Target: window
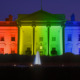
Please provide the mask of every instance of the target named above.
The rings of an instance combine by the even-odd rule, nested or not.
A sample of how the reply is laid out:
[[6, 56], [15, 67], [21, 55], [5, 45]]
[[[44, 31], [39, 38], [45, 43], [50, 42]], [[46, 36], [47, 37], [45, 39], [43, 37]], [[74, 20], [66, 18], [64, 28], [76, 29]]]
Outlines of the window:
[[43, 41], [43, 37], [40, 37], [40, 41]]
[[14, 54], [16, 52], [13, 50], [11, 50], [11, 54]]
[[4, 54], [4, 48], [0, 48], [0, 54]]
[[11, 37], [11, 41], [15, 41], [15, 37]]
[[4, 33], [0, 33], [0, 41], [4, 41]]
[[56, 41], [56, 37], [52, 37], [52, 41]]
[[80, 41], [80, 33], [79, 36], [78, 41]]
[[72, 34], [68, 34], [68, 41], [72, 41]]
[[13, 33], [11, 36], [11, 41], [15, 41], [15, 35]]
[[4, 36], [0, 37], [0, 41], [4, 41], [4, 37], [2, 37]]
[[11, 49], [11, 54], [14, 54], [15, 52], [15, 48], [13, 46]]

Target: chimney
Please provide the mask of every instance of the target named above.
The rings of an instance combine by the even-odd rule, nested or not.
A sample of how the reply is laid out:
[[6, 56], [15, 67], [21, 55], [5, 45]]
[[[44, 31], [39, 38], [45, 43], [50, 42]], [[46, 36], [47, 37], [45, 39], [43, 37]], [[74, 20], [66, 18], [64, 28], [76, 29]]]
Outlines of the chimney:
[[6, 18], [5, 21], [9, 21], [9, 18]]
[[12, 21], [13, 20], [13, 16], [11, 15], [9, 15], [9, 21]]
[[71, 21], [75, 21], [75, 15], [73, 13], [71, 16]]

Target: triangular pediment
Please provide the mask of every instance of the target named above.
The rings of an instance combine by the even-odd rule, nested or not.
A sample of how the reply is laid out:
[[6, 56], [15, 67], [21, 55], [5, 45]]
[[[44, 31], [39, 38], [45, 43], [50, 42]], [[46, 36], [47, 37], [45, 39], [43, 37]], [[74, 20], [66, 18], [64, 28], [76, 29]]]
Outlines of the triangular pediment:
[[65, 15], [63, 14], [52, 14], [42, 10], [40, 10], [31, 14], [19, 14], [18, 19], [23, 21], [26, 20], [64, 20], [65, 19]]

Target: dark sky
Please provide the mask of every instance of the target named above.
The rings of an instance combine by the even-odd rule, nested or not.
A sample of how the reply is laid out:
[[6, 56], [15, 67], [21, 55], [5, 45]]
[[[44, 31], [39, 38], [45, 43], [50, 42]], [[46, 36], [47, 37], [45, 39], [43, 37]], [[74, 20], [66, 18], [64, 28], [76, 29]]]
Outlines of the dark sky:
[[[0, 0], [0, 22], [1, 20], [5, 20], [5, 18], [7, 18], [9, 14], [12, 14], [15, 20], [18, 16], [16, 15], [18, 14], [26, 14], [31, 13], [37, 11], [41, 9], [41, 0]], [[74, 13], [76, 18], [76, 21], [80, 21], [80, 0], [42, 0], [42, 4], [43, 10], [44, 10], [51, 13], [56, 14], [65, 14], [66, 15], [66, 19], [70, 20], [70, 17], [72, 13]]]

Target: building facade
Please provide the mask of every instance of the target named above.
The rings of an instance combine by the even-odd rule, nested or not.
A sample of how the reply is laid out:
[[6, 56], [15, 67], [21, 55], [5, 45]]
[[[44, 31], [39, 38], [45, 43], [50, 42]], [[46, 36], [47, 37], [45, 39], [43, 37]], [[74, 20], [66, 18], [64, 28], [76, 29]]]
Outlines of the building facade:
[[7, 21], [0, 21], [0, 54], [17, 54], [17, 53], [18, 45], [17, 47], [18, 43], [17, 45], [18, 41], [18, 29], [16, 21], [12, 21], [12, 17], [10, 14], [8, 19], [7, 17], [6, 20]]
[[80, 22], [79, 21], [75, 21], [75, 16], [73, 14], [71, 17], [71, 21], [66, 21], [65, 26], [65, 36], [64, 34], [65, 42], [65, 53], [68, 52], [70, 52], [76, 55], [80, 55]]
[[8, 19], [7, 17], [6, 20], [7, 21], [0, 21], [0, 54], [11, 54], [28, 55], [36, 55], [37, 51], [39, 51], [40, 55], [43, 56], [52, 56], [63, 55], [63, 53], [68, 53], [66, 52], [72, 53], [76, 55], [80, 55], [80, 23], [79, 21], [75, 21], [75, 18], [74, 13], [71, 17], [71, 21], [66, 21], [65, 19], [65, 15], [63, 14], [52, 14], [42, 10], [40, 10], [31, 14], [20, 14], [18, 15], [18, 19], [16, 21], [12, 21], [12, 17], [10, 14]]
[[63, 53], [63, 32], [65, 25], [64, 27], [65, 19], [65, 15], [63, 14], [52, 14], [42, 10], [40, 10], [36, 12], [31, 14], [19, 14], [18, 17], [17, 21], [19, 32], [19, 54], [22, 55], [35, 55], [38, 50], [40, 54], [40, 55], [53, 56], [58, 55], [62, 55]]

